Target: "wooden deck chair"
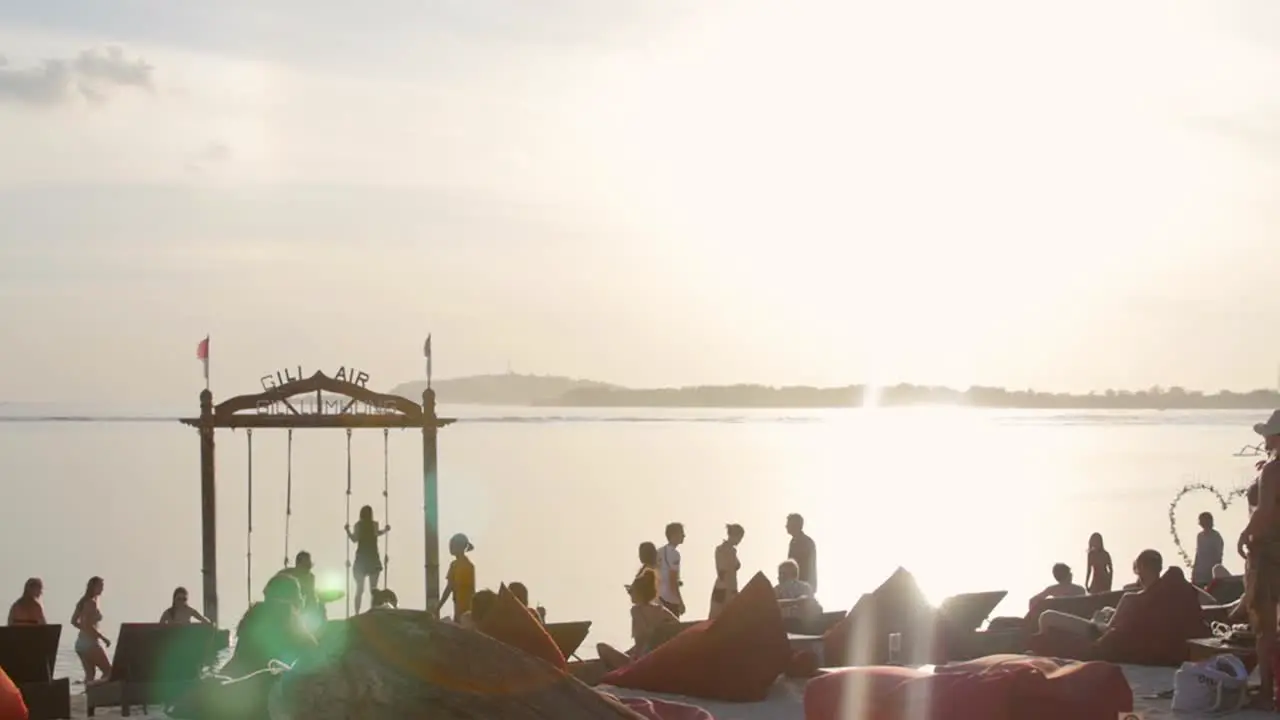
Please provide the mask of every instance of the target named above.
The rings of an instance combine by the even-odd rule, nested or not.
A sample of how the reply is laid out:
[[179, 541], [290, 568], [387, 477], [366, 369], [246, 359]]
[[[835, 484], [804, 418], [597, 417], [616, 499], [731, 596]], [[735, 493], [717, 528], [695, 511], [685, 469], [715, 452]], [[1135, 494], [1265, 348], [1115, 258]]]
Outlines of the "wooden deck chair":
[[70, 682], [68, 678], [54, 679], [54, 670], [62, 629], [62, 625], [16, 626], [0, 627], [0, 666], [19, 689], [28, 708], [31, 720], [57, 720], [71, 717], [70, 702]]
[[959, 594], [946, 598], [939, 606], [939, 612], [945, 616], [953, 629], [963, 632], [976, 631], [1006, 597], [1009, 591], [1001, 590]]
[[149, 705], [166, 705], [182, 695], [199, 681], [203, 669], [210, 664], [216, 640], [216, 627], [202, 624], [182, 625], [141, 624], [128, 623], [121, 625], [110, 675], [106, 682], [86, 687], [87, 715], [94, 716], [96, 708], [120, 706], [122, 716], [129, 716], [133, 707], [140, 707], [145, 714]]
[[573, 622], [549, 623], [544, 626], [547, 632], [553, 640], [566, 660], [573, 657], [588, 635], [592, 624], [590, 620]]

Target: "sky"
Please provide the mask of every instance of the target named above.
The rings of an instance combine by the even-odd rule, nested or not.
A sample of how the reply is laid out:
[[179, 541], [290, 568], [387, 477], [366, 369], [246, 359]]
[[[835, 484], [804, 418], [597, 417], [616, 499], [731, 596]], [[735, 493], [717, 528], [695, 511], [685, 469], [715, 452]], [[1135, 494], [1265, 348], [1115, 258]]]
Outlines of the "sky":
[[636, 0], [375, 0], [358, 8], [331, 0], [0, 2], [0, 400], [187, 402], [203, 387], [194, 346], [209, 333], [215, 395], [254, 391], [261, 375], [281, 367], [361, 367], [381, 388], [422, 377], [422, 338], [432, 333], [436, 377], [506, 371], [571, 375], [640, 386], [744, 382], [835, 385], [862, 382], [1008, 386], [1070, 391], [1178, 385], [1209, 390], [1274, 386], [1280, 366], [1280, 335], [1267, 331], [1280, 312], [1280, 257], [1272, 251], [1280, 218], [1280, 4], [1265, 0], [1146, 0], [1044, 4], [989, 0], [890, 3]]

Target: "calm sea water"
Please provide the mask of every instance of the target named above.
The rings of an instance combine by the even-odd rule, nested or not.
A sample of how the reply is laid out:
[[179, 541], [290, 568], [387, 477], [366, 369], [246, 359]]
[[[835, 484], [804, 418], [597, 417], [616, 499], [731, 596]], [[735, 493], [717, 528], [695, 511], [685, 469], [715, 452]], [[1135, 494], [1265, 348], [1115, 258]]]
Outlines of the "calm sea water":
[[[628, 602], [622, 588], [635, 571], [637, 543], [661, 538], [666, 522], [682, 521], [689, 536], [683, 550], [686, 597], [696, 617], [704, 616], [713, 577], [713, 552], [727, 522], [744, 524], [743, 580], [757, 569], [771, 574], [786, 552], [785, 515], [801, 512], [819, 548], [820, 598], [828, 609], [846, 608], [900, 564], [913, 571], [935, 600], [962, 591], [1008, 589], [1011, 596], [997, 613], [1022, 614], [1027, 597], [1048, 583], [1051, 563], [1068, 561], [1083, 581], [1086, 537], [1102, 531], [1123, 580], [1132, 556], [1149, 546], [1176, 560], [1168, 516], [1171, 498], [1186, 483], [1205, 482], [1226, 490], [1249, 482], [1254, 460], [1232, 455], [1254, 439], [1249, 428], [1261, 415], [1248, 412], [1010, 412], [953, 408], [825, 411], [603, 410], [457, 407], [442, 409], [462, 420], [442, 432], [440, 451], [441, 537], [461, 531], [472, 537], [481, 587], [522, 580], [552, 620], [590, 619], [595, 622], [590, 639], [628, 646]], [[0, 582], [15, 599], [28, 575], [45, 578], [47, 614], [64, 624], [89, 575], [105, 576], [106, 632], [113, 637], [119, 622], [156, 620], [177, 584], [201, 596], [198, 434], [174, 422], [0, 422], [0, 474], [4, 479]], [[253, 533], [248, 535], [247, 450], [244, 432], [218, 435], [218, 514], [221, 621], [230, 626], [283, 560], [285, 549], [286, 432], [260, 431], [254, 435]], [[328, 582], [344, 585], [347, 442], [341, 430], [308, 430], [294, 433], [294, 510], [288, 550], [310, 549]], [[406, 608], [424, 605], [420, 434], [393, 431], [390, 435], [390, 583]], [[353, 508], [370, 503], [383, 518], [383, 436], [366, 430], [353, 436]], [[1246, 520], [1242, 503], [1223, 512], [1210, 495], [1188, 496], [1177, 513], [1185, 533], [1193, 535], [1195, 514], [1215, 509], [1229, 548]], [[66, 629], [60, 673], [81, 677]], [[72, 413], [83, 409], [9, 406], [1, 414]], [[253, 552], [253, 578], [246, 578], [246, 553]]]

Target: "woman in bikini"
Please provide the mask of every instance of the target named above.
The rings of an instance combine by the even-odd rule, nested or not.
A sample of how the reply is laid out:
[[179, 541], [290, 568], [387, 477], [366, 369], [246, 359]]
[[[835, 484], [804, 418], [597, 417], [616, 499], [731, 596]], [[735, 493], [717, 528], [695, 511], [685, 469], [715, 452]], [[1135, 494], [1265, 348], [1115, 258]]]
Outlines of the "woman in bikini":
[[104, 580], [100, 577], [94, 576], [88, 581], [84, 594], [76, 604], [69, 623], [79, 631], [74, 647], [85, 671], [85, 685], [94, 683], [96, 671], [101, 671], [103, 682], [109, 677], [111, 668], [105, 649], [111, 645], [110, 640], [100, 633], [99, 627], [103, 617], [100, 609], [99, 600], [104, 590]]
[[1257, 489], [1257, 501], [1247, 526], [1241, 534], [1239, 542], [1247, 550], [1244, 604], [1249, 610], [1257, 640], [1258, 671], [1260, 680], [1260, 690], [1254, 701], [1255, 706], [1269, 709], [1275, 707], [1274, 667], [1277, 629], [1277, 604], [1280, 600], [1280, 411], [1275, 411], [1267, 422], [1255, 425], [1253, 430], [1263, 437], [1268, 459], [1255, 482]]
[[389, 532], [389, 526], [380, 528], [373, 516], [373, 508], [367, 505], [361, 508], [358, 521], [354, 527], [349, 526], [345, 528], [350, 541], [356, 543], [356, 551], [352, 571], [356, 584], [355, 599], [355, 613], [360, 613], [367, 582], [370, 589], [378, 588], [379, 578], [384, 568], [378, 550], [378, 538]]
[[740, 524], [730, 524], [726, 526], [727, 538], [716, 549], [714, 558], [717, 575], [712, 590], [708, 619], [714, 619], [738, 593], [738, 579], [737, 574], [741, 566], [737, 553], [737, 548], [746, 533]]
[[1111, 556], [1104, 546], [1103, 538], [1100, 533], [1095, 532], [1089, 537], [1087, 559], [1086, 587], [1088, 594], [1103, 594], [1111, 591], [1113, 579], [1113, 570]]

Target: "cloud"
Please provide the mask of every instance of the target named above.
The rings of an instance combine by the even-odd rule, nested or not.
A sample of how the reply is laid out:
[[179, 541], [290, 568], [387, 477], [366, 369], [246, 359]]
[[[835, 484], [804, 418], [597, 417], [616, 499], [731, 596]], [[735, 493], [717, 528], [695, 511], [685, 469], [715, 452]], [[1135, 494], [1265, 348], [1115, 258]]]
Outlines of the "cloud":
[[231, 160], [233, 154], [230, 146], [222, 141], [216, 140], [210, 142], [190, 156], [185, 165], [188, 172], [201, 173], [208, 165], [224, 163]]
[[71, 58], [49, 58], [32, 67], [20, 68], [14, 67], [0, 55], [0, 104], [5, 102], [49, 107], [72, 102], [78, 96], [92, 103], [107, 102], [118, 90], [129, 89], [152, 90], [154, 68], [141, 58], [130, 58], [120, 46], [110, 46], [103, 48], [90, 48]]

